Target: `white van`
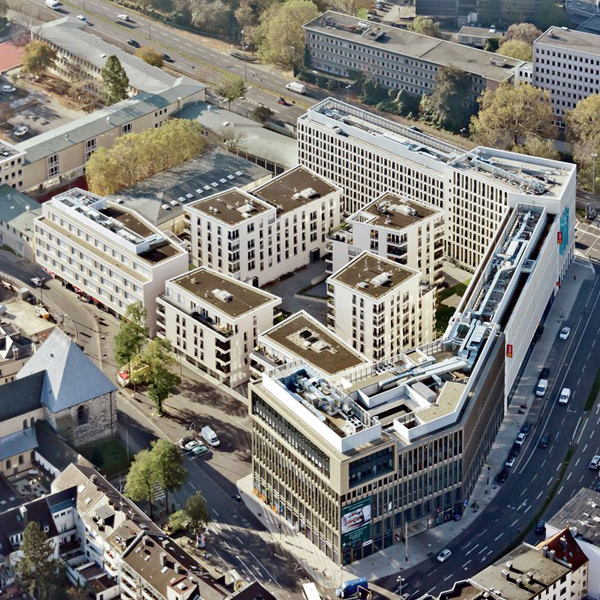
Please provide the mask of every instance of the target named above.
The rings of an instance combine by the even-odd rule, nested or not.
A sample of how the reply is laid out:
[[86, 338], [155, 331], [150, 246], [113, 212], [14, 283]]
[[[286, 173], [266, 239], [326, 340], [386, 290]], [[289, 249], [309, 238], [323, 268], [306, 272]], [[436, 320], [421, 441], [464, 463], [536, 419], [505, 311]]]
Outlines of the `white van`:
[[302, 95], [306, 93], [306, 86], [298, 82], [292, 82], [286, 85], [286, 89], [297, 93]]
[[564, 405], [568, 404], [570, 398], [571, 392], [572, 391], [568, 388], [563, 388], [559, 397], [558, 402], [559, 404]]
[[204, 426], [201, 431], [201, 434], [204, 440], [212, 447], [216, 447], [220, 445], [220, 441], [217, 435], [214, 431], [210, 426]]
[[537, 386], [535, 391], [535, 395], [538, 397], [543, 397], [545, 394], [547, 390], [548, 386], [548, 380], [544, 379], [540, 379]]
[[54, 10], [58, 10], [61, 5], [57, 0], [46, 0], [45, 3], [45, 5], [49, 8]]

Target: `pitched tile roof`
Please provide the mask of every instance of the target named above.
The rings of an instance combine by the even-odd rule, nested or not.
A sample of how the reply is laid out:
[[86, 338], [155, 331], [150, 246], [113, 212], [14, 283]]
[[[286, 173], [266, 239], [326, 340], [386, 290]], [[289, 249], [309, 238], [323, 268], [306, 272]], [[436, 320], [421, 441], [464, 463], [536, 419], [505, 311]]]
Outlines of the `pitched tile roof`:
[[32, 427], [27, 429], [20, 430], [2, 437], [0, 437], [0, 460], [4, 460], [12, 457], [32, 450], [37, 447], [38, 444], [35, 431]]
[[41, 407], [41, 396], [45, 377], [43, 372], [36, 372], [0, 386], [0, 422], [6, 420], [28, 413]]

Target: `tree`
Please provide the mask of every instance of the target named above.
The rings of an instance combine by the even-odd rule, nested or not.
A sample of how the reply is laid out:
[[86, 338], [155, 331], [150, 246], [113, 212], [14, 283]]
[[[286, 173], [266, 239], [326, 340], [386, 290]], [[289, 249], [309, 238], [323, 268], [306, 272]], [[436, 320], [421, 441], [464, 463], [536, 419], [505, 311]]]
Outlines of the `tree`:
[[504, 42], [498, 47], [497, 53], [501, 55], [524, 61], [532, 61], [533, 49], [531, 45], [526, 42], [518, 40], [509, 40], [511, 41]]
[[124, 494], [129, 498], [135, 502], [148, 502], [150, 509], [150, 518], [153, 519], [153, 505], [155, 486], [158, 481], [157, 477], [154, 471], [154, 464], [152, 455], [150, 450], [145, 449], [136, 454], [130, 468], [124, 488]]
[[168, 339], [156, 338], [148, 343], [145, 350], [139, 357], [140, 362], [149, 366], [145, 376], [145, 380], [149, 385], [148, 394], [155, 404], [156, 411], [159, 415], [163, 415], [163, 406], [164, 400], [172, 394], [181, 381], [180, 377], [169, 369], [176, 363], [175, 357], [171, 351], [171, 345]]
[[148, 330], [145, 325], [147, 313], [140, 302], [136, 302], [128, 305], [125, 314], [122, 318], [119, 330], [116, 335], [114, 348], [115, 358], [118, 367], [125, 365], [130, 365], [132, 358], [140, 352], [144, 344], [148, 338]]
[[369, 105], [375, 105], [383, 101], [388, 97], [386, 89], [382, 86], [374, 79], [369, 77], [364, 82], [362, 86], [362, 92], [360, 96], [361, 101]]
[[6, 0], [0, 0], [0, 18], [4, 18], [6, 16], [8, 9], [8, 4]]
[[73, 101], [77, 103], [81, 110], [88, 114], [94, 112], [100, 100], [98, 94], [92, 89], [89, 81], [78, 81], [78, 82], [71, 84], [68, 91], [68, 95]]
[[303, 25], [320, 15], [317, 7], [311, 0], [287, 0], [287, 2], [274, 4], [262, 14], [260, 25], [257, 29], [256, 40], [259, 54], [264, 61], [291, 70], [299, 70], [302, 66], [305, 46]]
[[128, 96], [129, 80], [125, 70], [118, 59], [114, 54], [107, 58], [105, 65], [102, 70], [102, 77], [105, 88], [106, 103], [110, 105], [126, 99]]
[[252, 117], [255, 120], [263, 124], [268, 122], [274, 116], [274, 112], [269, 108], [263, 105], [259, 105], [253, 110]]
[[157, 480], [165, 495], [165, 505], [167, 513], [169, 512], [168, 494], [179, 490], [187, 478], [187, 472], [183, 465], [183, 456], [181, 451], [176, 445], [165, 439], [160, 439], [153, 442], [151, 451], [154, 470]]
[[556, 132], [552, 124], [553, 114], [548, 91], [539, 90], [528, 84], [503, 84], [496, 91], [486, 90], [480, 100], [480, 110], [478, 115], [471, 119], [471, 131], [473, 140], [483, 145], [497, 147], [503, 149], [509, 149], [519, 145], [520, 141], [532, 136], [542, 138], [553, 138]]
[[217, 131], [219, 138], [219, 144], [225, 149], [230, 152], [237, 152], [242, 149], [242, 147], [247, 137], [246, 132], [242, 129], [234, 127], [233, 124], [229, 126], [224, 126]]
[[59, 562], [54, 556], [54, 542], [49, 540], [37, 521], [30, 521], [24, 531], [23, 538], [20, 548], [22, 555], [15, 567], [15, 573], [18, 579], [31, 595], [40, 600], [49, 600], [52, 590], [52, 585], [56, 578], [59, 567]]
[[207, 525], [211, 520], [207, 502], [200, 492], [196, 492], [193, 496], [188, 497], [185, 507], [185, 512], [189, 519], [189, 526], [193, 534], [197, 537], [205, 530]]
[[246, 86], [244, 80], [240, 77], [227, 81], [220, 86], [217, 92], [228, 101], [228, 108], [230, 109], [231, 102], [239, 98], [243, 97], [246, 91]]
[[492, 37], [494, 38], [488, 38], [485, 43], [484, 49], [485, 51], [494, 53], [498, 50], [500, 43], [500, 38]]
[[86, 165], [86, 176], [88, 188], [99, 195], [109, 195], [162, 171], [184, 162], [202, 153], [206, 146], [206, 140], [203, 134], [203, 128], [198, 122], [185, 119], [170, 119], [160, 127], [147, 130], [139, 134], [132, 133], [119, 137], [111, 149], [100, 147], [93, 154]]
[[476, 112], [477, 107], [470, 97], [470, 78], [469, 74], [455, 67], [440, 67], [436, 79], [436, 83], [433, 93], [429, 96], [423, 98], [422, 105], [425, 119], [433, 124], [455, 132], [467, 127], [472, 115]]
[[[600, 118], [600, 95], [594, 94], [578, 102], [575, 108], [566, 114], [566, 131], [567, 139], [573, 143], [575, 161], [578, 166], [578, 184], [589, 190], [600, 189], [600, 163], [597, 158], [600, 154]], [[596, 179], [595, 186], [593, 181], [594, 175]]]
[[144, 46], [136, 50], [135, 55], [141, 59], [148, 64], [157, 67], [163, 67], [164, 62], [163, 59], [163, 55], [150, 46]]
[[23, 58], [22, 71], [35, 77], [38, 77], [54, 66], [56, 59], [56, 53], [49, 45], [44, 42], [36, 40], [32, 40], [25, 45]]
[[169, 531], [173, 534], [185, 530], [188, 524], [189, 520], [188, 516], [184, 510], [178, 510], [173, 513], [169, 516], [168, 523]]
[[434, 22], [433, 19], [423, 16], [417, 16], [408, 27], [409, 30], [414, 32], [436, 38], [443, 38], [440, 28], [440, 22]]
[[521, 41], [531, 45], [543, 33], [536, 26], [531, 23], [515, 23], [510, 26], [502, 38], [503, 43], [514, 40]]
[[533, 156], [555, 160], [560, 160], [560, 156], [554, 145], [553, 140], [544, 139], [534, 136], [528, 136], [523, 145], [513, 146], [512, 151]]

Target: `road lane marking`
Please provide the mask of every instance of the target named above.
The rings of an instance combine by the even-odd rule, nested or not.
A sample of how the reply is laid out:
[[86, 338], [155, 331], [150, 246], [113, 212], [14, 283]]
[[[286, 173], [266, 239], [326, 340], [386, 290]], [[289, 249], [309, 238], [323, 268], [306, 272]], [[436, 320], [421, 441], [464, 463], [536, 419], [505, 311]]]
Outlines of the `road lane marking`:
[[527, 509], [524, 510], [524, 514], [525, 514], [531, 509], [531, 505], [530, 504], [527, 508]]
[[453, 577], [453, 574], [448, 575], [446, 578], [445, 577], [443, 581], [447, 581], [449, 579]]
[[487, 533], [487, 528], [483, 530], [477, 537], [480, 537], [485, 534], [486, 531]]
[[269, 571], [258, 559], [252, 552], [253, 551], [249, 551], [249, 552], [252, 556], [261, 566], [278, 586], [280, 589], [284, 589], [282, 587], [277, 580]]
[[214, 508], [213, 508], [212, 507], [213, 512], [217, 515], [218, 518], [219, 514]]
[[576, 467], [580, 461], [580, 458], [578, 458], [574, 465]]
[[469, 563], [472, 562], [472, 559], [469, 559], [463, 566], [466, 568]]
[[467, 556], [475, 550], [479, 545], [480, 544], [477, 544], [466, 553], [465, 556]]
[[565, 486], [561, 486], [557, 494], [558, 495], [561, 493], [564, 487]]
[[512, 527], [517, 523], [519, 519], [515, 519], [515, 521], [509, 526]]
[[487, 544], [485, 547], [478, 552], [478, 554], [482, 554], [482, 553], [486, 552], [487, 548], [488, 550]]
[[494, 539], [495, 542], [499, 540], [504, 534], [505, 533], [501, 533], [495, 538]]
[[584, 454], [588, 446], [588, 444], [586, 443], [582, 451]]
[[536, 498], [536, 500], [539, 500], [540, 496], [541, 497], [544, 492], [542, 491], [541, 491]]
[[569, 473], [566, 480], [568, 481], [572, 475], [573, 474], [572, 471], [570, 472]]
[[596, 429], [594, 429], [591, 434], [590, 437], [590, 439], [593, 439], [594, 438], [595, 430]]

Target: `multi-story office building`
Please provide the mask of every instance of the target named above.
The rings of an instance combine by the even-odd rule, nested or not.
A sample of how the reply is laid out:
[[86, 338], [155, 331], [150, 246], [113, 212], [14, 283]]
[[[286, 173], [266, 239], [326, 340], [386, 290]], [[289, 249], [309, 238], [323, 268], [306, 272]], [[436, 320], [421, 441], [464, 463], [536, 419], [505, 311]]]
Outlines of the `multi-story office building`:
[[185, 206], [191, 245], [192, 264], [206, 266], [242, 281], [261, 286], [320, 258], [327, 248], [327, 233], [340, 224], [340, 188], [304, 167], [299, 166], [246, 193], [236, 188]]
[[[140, 133], [148, 129], [160, 127], [174, 113], [189, 103], [205, 99], [205, 86], [196, 82], [186, 83], [178, 80], [173, 87], [158, 93], [143, 93], [47, 131], [14, 145], [15, 156], [7, 156], [7, 162], [0, 153], [0, 172], [3, 176], [10, 175], [8, 182], [17, 184], [17, 189], [28, 191], [43, 187], [51, 187], [65, 184], [84, 175], [86, 163], [95, 150], [101, 147], [111, 148], [119, 137], [131, 133]], [[10, 164], [10, 173], [3, 163]]]
[[566, 28], [551, 27], [534, 42], [533, 50], [532, 85], [549, 91], [551, 103], [554, 111], [556, 125], [563, 127], [566, 112], [573, 109], [579, 101], [600, 92], [600, 36]]
[[188, 270], [188, 254], [184, 247], [145, 221], [135, 213], [90, 192], [74, 188], [55, 197], [42, 205], [42, 216], [35, 220], [34, 244], [36, 261], [51, 275], [71, 286], [78, 293], [88, 297], [116, 315], [123, 315], [129, 304], [140, 301], [147, 312], [147, 324], [154, 335], [156, 327], [156, 298], [164, 292], [165, 281]]
[[328, 376], [316, 365], [297, 360], [263, 373], [262, 380], [250, 383], [251, 413], [253, 424], [253, 483], [256, 494], [337, 563], [349, 563], [459, 516], [475, 485], [504, 414], [516, 376], [532, 344], [537, 328], [542, 325], [573, 256], [574, 197], [569, 194], [569, 204], [550, 195], [535, 203], [521, 203], [510, 207], [442, 339], [337, 376]]
[[381, 24], [376, 24], [334, 11], [328, 11], [304, 25], [306, 46], [312, 68], [341, 77], [350, 77], [353, 72], [362, 72], [385, 87], [403, 90], [415, 95], [429, 95], [436, 88], [439, 69], [446, 67], [456, 67], [470, 75], [469, 97], [473, 102], [487, 89], [496, 89], [500, 84], [513, 78], [517, 68], [524, 62], [447, 41]]
[[253, 379], [260, 379], [263, 372], [297, 361], [301, 361], [319, 370], [329, 376], [341, 376], [345, 373], [370, 364], [369, 360], [350, 346], [333, 332], [304, 311], [300, 311], [260, 334], [255, 348], [251, 354], [251, 370]]
[[421, 272], [421, 280], [431, 285], [441, 284], [443, 278], [442, 269], [444, 250], [444, 224], [442, 211], [431, 206], [403, 198], [391, 193], [386, 193], [347, 218], [345, 226], [329, 235], [332, 250], [331, 259], [333, 272], [338, 270], [363, 251], [368, 251]]
[[0, 143], [0, 183], [8, 185], [14, 188], [21, 189], [24, 181], [23, 172], [23, 166], [25, 162], [25, 152], [20, 148], [2, 140]]
[[158, 298], [158, 335], [171, 341], [173, 349], [193, 368], [207, 373], [229, 386], [234, 387], [248, 380], [250, 373], [249, 356], [261, 332], [272, 327], [276, 306], [282, 301], [278, 297], [204, 267], [199, 268], [167, 281], [165, 294]]
[[364, 252], [327, 279], [328, 305], [327, 324], [343, 340], [371, 360], [378, 361], [394, 356], [407, 349], [429, 343], [434, 338], [434, 318], [435, 288], [421, 284], [421, 273], [369, 252]]
[[[444, 210], [446, 254], [472, 271], [477, 268], [510, 207], [520, 202], [541, 205], [563, 206], [573, 204], [575, 195], [575, 169], [566, 163], [482, 147], [467, 151], [363, 110], [333, 99], [327, 99], [315, 105], [298, 120], [299, 163], [329, 178], [342, 187], [346, 212], [355, 212], [382, 194], [388, 192]], [[571, 237], [575, 221], [571, 219]]]

